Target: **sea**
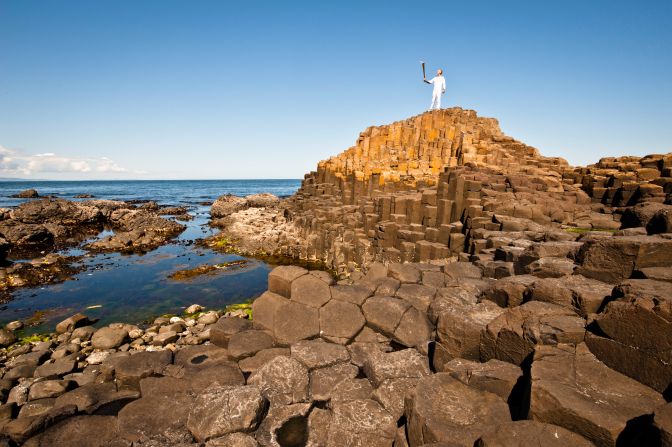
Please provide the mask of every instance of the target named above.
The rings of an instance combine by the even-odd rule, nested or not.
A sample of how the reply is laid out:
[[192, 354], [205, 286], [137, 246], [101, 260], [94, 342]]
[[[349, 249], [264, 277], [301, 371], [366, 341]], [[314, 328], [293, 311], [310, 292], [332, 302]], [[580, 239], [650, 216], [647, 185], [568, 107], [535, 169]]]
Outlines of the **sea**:
[[[177, 180], [115, 181], [0, 181], [0, 207], [10, 208], [32, 199], [17, 199], [10, 196], [29, 188], [36, 189], [41, 196], [51, 196], [76, 201], [75, 195], [88, 194], [95, 198], [128, 201], [155, 201], [160, 205], [186, 206], [193, 219], [184, 223], [188, 228], [170, 243], [144, 254], [95, 254], [76, 248], [65, 250], [61, 254], [81, 257], [79, 264], [85, 269], [73, 278], [62, 283], [32, 288], [17, 289], [12, 292], [10, 300], [0, 305], [0, 325], [18, 319], [27, 324], [24, 334], [52, 332], [56, 323], [77, 312], [99, 319], [97, 326], [118, 322], [140, 324], [151, 322], [155, 317], [168, 314], [179, 314], [191, 304], [199, 304], [210, 309], [223, 309], [228, 305], [253, 299], [267, 289], [267, 274], [273, 266], [258, 259], [250, 259], [244, 268], [227, 270], [223, 269], [187, 280], [175, 280], [168, 278], [171, 274], [180, 270], [244, 259], [237, 255], [220, 253], [196, 244], [196, 240], [216, 234], [217, 230], [208, 226], [210, 204], [221, 194], [230, 194], [241, 196], [265, 192], [284, 197], [292, 195], [300, 187], [300, 180], [290, 179], [268, 180]], [[108, 229], [96, 237], [109, 234]]]

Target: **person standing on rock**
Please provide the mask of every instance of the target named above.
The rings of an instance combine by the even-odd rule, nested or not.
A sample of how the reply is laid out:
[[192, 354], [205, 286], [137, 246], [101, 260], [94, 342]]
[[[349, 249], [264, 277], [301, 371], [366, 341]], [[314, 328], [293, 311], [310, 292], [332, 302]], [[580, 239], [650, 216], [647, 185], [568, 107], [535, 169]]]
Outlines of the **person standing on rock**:
[[424, 77], [423, 81], [428, 84], [433, 84], [432, 102], [430, 110], [436, 110], [440, 109], [441, 97], [445, 92], [446, 88], [445, 78], [443, 77], [443, 73], [442, 69], [438, 69], [437, 72], [437, 76], [436, 76], [430, 80], [425, 79]]

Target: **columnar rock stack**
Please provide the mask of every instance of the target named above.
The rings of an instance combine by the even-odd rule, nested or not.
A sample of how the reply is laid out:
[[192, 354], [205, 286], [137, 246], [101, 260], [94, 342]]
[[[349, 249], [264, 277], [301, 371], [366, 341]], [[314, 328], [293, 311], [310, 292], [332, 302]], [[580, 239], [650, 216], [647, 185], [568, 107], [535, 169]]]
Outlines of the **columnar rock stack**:
[[[536, 149], [503, 135], [496, 120], [477, 117], [473, 111], [454, 108], [431, 112], [386, 126], [372, 127], [361, 134], [356, 145], [337, 156], [319, 163], [317, 171], [306, 175], [299, 192], [288, 201], [285, 214], [300, 237], [281, 241], [280, 252], [300, 258], [322, 260], [337, 271], [350, 271], [374, 261], [393, 262], [414, 262], [448, 258], [463, 253], [484, 257], [511, 238], [532, 240], [573, 238], [563, 228], [618, 230], [625, 205], [639, 204], [651, 215], [670, 202], [672, 154], [601, 160], [598, 164], [584, 168], [571, 168], [563, 159], [542, 157]], [[498, 231], [499, 242], [487, 242]]]

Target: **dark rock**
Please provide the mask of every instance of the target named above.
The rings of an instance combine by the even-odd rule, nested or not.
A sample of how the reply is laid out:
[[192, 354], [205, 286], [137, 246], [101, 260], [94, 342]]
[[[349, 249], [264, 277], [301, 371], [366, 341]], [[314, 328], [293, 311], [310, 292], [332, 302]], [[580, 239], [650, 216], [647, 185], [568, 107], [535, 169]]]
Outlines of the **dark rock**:
[[108, 349], [117, 348], [129, 340], [128, 335], [128, 329], [121, 327], [105, 327], [96, 331], [93, 335], [91, 339], [92, 346], [97, 349]]
[[619, 437], [625, 436], [624, 432], [630, 422], [643, 416], [652, 414], [655, 408], [665, 403], [661, 395], [653, 390], [607, 367], [593, 356], [584, 343], [576, 346], [565, 345], [537, 347], [532, 365], [531, 374], [532, 382], [530, 408], [530, 417], [538, 421], [559, 425], [583, 436], [597, 445], [617, 445]]
[[396, 431], [396, 424], [391, 415], [376, 402], [371, 400], [354, 400], [350, 401], [341, 401], [334, 403], [332, 411], [333, 415], [330, 421], [326, 447], [334, 447], [346, 445], [356, 447], [381, 447], [391, 445]]
[[669, 403], [656, 409], [654, 417], [654, 425], [658, 430], [662, 447], [668, 447], [672, 446], [672, 403]]
[[37, 190], [33, 189], [27, 189], [13, 195], [11, 195], [11, 197], [16, 198], [35, 198], [39, 197]]
[[310, 396], [312, 400], [327, 401], [334, 398], [334, 394], [339, 384], [347, 380], [351, 380], [356, 378], [359, 372], [359, 368], [351, 363], [337, 363], [337, 364], [313, 370], [310, 374]]
[[267, 405], [260, 388], [256, 386], [212, 386], [198, 395], [189, 413], [187, 425], [191, 433], [197, 441], [202, 442], [236, 432], [252, 432], [259, 423]]
[[321, 340], [306, 340], [297, 342], [291, 346], [291, 357], [299, 361], [310, 370], [321, 368], [343, 362], [349, 361], [350, 355], [345, 347], [337, 344], [325, 342]]
[[480, 352], [482, 360], [497, 359], [520, 365], [535, 349], [536, 345], [552, 345], [560, 343], [576, 344], [583, 342], [585, 331], [585, 321], [570, 310], [553, 304], [531, 301], [518, 307], [507, 310], [488, 324], [481, 338]]
[[473, 446], [476, 440], [489, 431], [492, 426], [510, 421], [509, 408], [503, 400], [494, 394], [472, 388], [455, 379], [446, 373], [438, 373], [420, 380], [415, 388], [405, 397], [405, 411], [409, 444], [412, 447], [439, 442], [453, 443], [454, 445]]
[[319, 335], [320, 329], [318, 309], [293, 301], [286, 301], [277, 308], [274, 319], [273, 334], [278, 343], [287, 345], [305, 339], [313, 338]]
[[[230, 338], [235, 334], [252, 328], [252, 323], [246, 319], [234, 317], [223, 317], [210, 327], [210, 341], [216, 345], [223, 348], [227, 348]], [[257, 317], [256, 312], [255, 315], [255, 320]]]
[[530, 300], [541, 301], [556, 304], [574, 310], [580, 315], [584, 317], [599, 310], [606, 299], [610, 297], [613, 286], [593, 279], [586, 278], [580, 275], [571, 275], [571, 276], [560, 278], [546, 278], [536, 281], [530, 286], [528, 291]]
[[3, 427], [2, 431], [14, 441], [18, 443], [22, 443], [39, 432], [55, 424], [68, 417], [74, 415], [76, 411], [76, 407], [72, 406], [54, 408], [43, 414], [15, 419], [9, 422]]
[[117, 360], [114, 365], [115, 377], [118, 383], [133, 388], [139, 388], [140, 380], [146, 377], [162, 374], [166, 367], [172, 363], [172, 352], [168, 350], [164, 351], [150, 352], [148, 351], [135, 353], [129, 356], [123, 357]]
[[302, 275], [291, 283], [290, 291], [291, 299], [298, 302], [311, 307], [319, 308], [331, 300], [331, 294], [329, 285], [320, 279], [313, 275]]
[[277, 356], [253, 373], [248, 380], [248, 384], [257, 385], [261, 390], [263, 394], [272, 404], [276, 403], [286, 405], [294, 403], [304, 402], [308, 399], [309, 383], [309, 374], [308, 369], [296, 360], [288, 357], [281, 356]]
[[456, 357], [474, 360], [480, 359], [480, 346], [481, 334], [488, 324], [504, 313], [504, 310], [488, 300], [481, 303], [462, 305], [457, 303], [438, 312], [437, 341], [434, 363], [435, 368], [440, 369], [439, 365]]
[[44, 363], [35, 370], [34, 375], [36, 377], [53, 378], [73, 372], [76, 368], [76, 360], [69, 358], [63, 358], [50, 362]]
[[308, 274], [308, 270], [295, 266], [279, 266], [271, 271], [268, 276], [268, 290], [271, 292], [276, 293], [286, 298], [291, 298], [291, 285], [293, 281], [304, 275]]
[[275, 326], [275, 316], [277, 311], [287, 300], [282, 296], [272, 292], [266, 291], [252, 302], [252, 311], [254, 318], [254, 325], [263, 329], [271, 330], [272, 331]]
[[24, 445], [27, 447], [51, 447], [71, 445], [75, 440], [81, 445], [85, 445], [88, 447], [131, 447], [131, 442], [119, 438], [119, 432], [116, 418], [111, 416], [76, 416], [65, 420], [49, 428], [43, 433], [29, 439]]
[[566, 429], [555, 425], [532, 421], [515, 421], [498, 425], [479, 439], [475, 445], [477, 447], [498, 447], [503, 446], [518, 447], [522, 447], [535, 445], [553, 447], [565, 447], [569, 446], [584, 447], [590, 447], [594, 445], [581, 436]]
[[16, 342], [16, 338], [13, 332], [8, 330], [4, 328], [0, 328], [0, 347], [4, 347], [9, 346]]
[[616, 283], [631, 277], [634, 270], [650, 267], [664, 267], [672, 265], [672, 240], [646, 236], [627, 236], [589, 241], [583, 245], [577, 257], [581, 264], [577, 272], [587, 277], [610, 283]]
[[98, 412], [105, 413], [114, 413], [128, 403], [140, 397], [140, 393], [134, 390], [124, 389], [118, 390], [114, 383], [109, 382], [107, 383], [91, 383], [83, 385], [56, 398], [55, 407], [63, 407], [72, 405], [76, 406], [78, 412], [83, 413], [94, 414]]
[[[142, 445], [139, 441], [148, 441], [152, 439], [175, 440], [182, 442], [192, 439], [187, 426], [187, 421], [190, 409], [195, 405], [193, 397], [177, 388], [174, 393], [163, 395], [159, 394], [138, 399], [124, 406], [118, 413], [118, 421], [120, 436], [124, 439], [132, 442], [136, 445]], [[162, 441], [157, 445], [171, 445], [170, 442]]]
[[270, 348], [268, 349], [264, 349], [258, 352], [254, 355], [243, 359], [239, 361], [239, 367], [243, 373], [252, 373], [277, 356], [283, 356], [290, 357], [290, 350], [287, 348]]
[[292, 446], [299, 445], [306, 445], [308, 438], [308, 414], [312, 405], [307, 403], [282, 406], [272, 406], [268, 413], [260, 424], [255, 434], [259, 445], [263, 447], [272, 447], [288, 445]]
[[62, 321], [56, 325], [56, 332], [60, 334], [68, 332], [72, 332], [76, 329], [81, 327], [88, 326], [94, 323], [86, 316], [82, 314], [78, 313]]
[[521, 368], [504, 361], [492, 359], [485, 363], [481, 363], [462, 359], [455, 359], [443, 365], [442, 371], [450, 374], [451, 376], [465, 384], [475, 388], [493, 393], [501, 397], [504, 401], [508, 401], [514, 388], [523, 375]]
[[[603, 312], [595, 317], [595, 322], [601, 333], [588, 339], [589, 345], [598, 358], [612, 368], [646, 384], [661, 392], [665, 391], [672, 382], [672, 311], [672, 283], [645, 279], [643, 280], [628, 280], [618, 285], [614, 290], [614, 295], [617, 299], [608, 303]], [[606, 335], [610, 340], [598, 335]]]
[[408, 264], [397, 264], [395, 263], [388, 266], [388, 276], [398, 280], [402, 283], [416, 283], [420, 282], [421, 278], [421, 272], [414, 265]]
[[373, 351], [367, 357], [364, 363], [363, 368], [367, 377], [376, 388], [384, 381], [388, 379], [411, 378], [420, 378], [429, 375], [430, 373], [427, 357], [422, 355], [414, 349], [405, 349], [403, 350], [389, 353], [385, 353]]
[[360, 308], [356, 305], [349, 302], [337, 300], [333, 299], [319, 310], [319, 324], [320, 334], [324, 337], [337, 342], [346, 342], [352, 340], [363, 327], [365, 323], [365, 319]]
[[255, 354], [259, 351], [273, 347], [274, 343], [273, 337], [264, 331], [256, 330], [249, 330], [237, 333], [231, 336], [228, 346], [228, 352], [230, 357], [234, 359], [241, 359]]

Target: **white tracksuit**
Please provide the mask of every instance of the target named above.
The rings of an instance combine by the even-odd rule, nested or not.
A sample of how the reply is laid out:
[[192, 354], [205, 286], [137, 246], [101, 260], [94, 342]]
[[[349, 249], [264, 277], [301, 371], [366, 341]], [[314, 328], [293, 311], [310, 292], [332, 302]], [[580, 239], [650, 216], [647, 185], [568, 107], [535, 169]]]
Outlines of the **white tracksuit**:
[[429, 110], [440, 109], [441, 95], [445, 93], [446, 86], [445, 82], [445, 78], [441, 75], [442, 76], [437, 76], [428, 81], [430, 82], [428, 83], [433, 84], [432, 103]]

